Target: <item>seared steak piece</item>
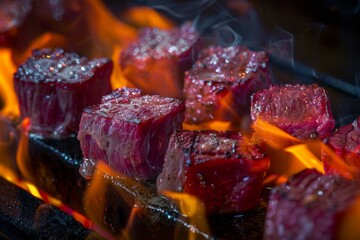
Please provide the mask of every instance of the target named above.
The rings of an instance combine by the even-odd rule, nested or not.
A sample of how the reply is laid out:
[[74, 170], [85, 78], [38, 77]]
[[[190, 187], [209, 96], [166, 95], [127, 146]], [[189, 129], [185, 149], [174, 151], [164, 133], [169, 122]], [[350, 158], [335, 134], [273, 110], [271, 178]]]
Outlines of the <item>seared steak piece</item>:
[[304, 140], [317, 138], [324, 139], [330, 135], [334, 129], [335, 123], [330, 106], [329, 100], [324, 88], [314, 85], [297, 85], [272, 86], [268, 89], [261, 90], [251, 96], [251, 118], [254, 122], [258, 119], [268, 122], [276, 126], [295, 137]]
[[209, 214], [218, 213], [225, 213], [246, 211], [254, 207], [258, 204], [259, 195], [262, 188], [262, 181], [265, 173], [269, 165], [269, 160], [260, 151], [258, 147], [250, 144], [240, 133], [232, 131], [219, 132], [211, 130], [195, 131], [182, 130], [174, 132], [172, 136], [165, 156], [165, 160], [162, 173], [158, 176], [157, 183], [158, 192], [168, 191], [183, 192], [197, 196], [204, 204]]
[[258, 90], [270, 87], [270, 72], [268, 66], [268, 58], [265, 52], [255, 52], [243, 47], [237, 46], [224, 48], [220, 47], [211, 47], [203, 51], [202, 54], [190, 70], [186, 72], [184, 88], [184, 93], [186, 101], [185, 123], [203, 123], [211, 120], [238, 121], [245, 115], [249, 116], [250, 95]]
[[84, 107], [100, 103], [102, 96], [111, 92], [110, 77], [113, 66], [111, 59], [103, 58], [91, 60], [81, 57], [74, 53], [68, 53], [61, 49], [42, 49], [40, 50], [35, 50], [30, 58], [20, 66], [14, 76], [14, 84], [16, 93], [19, 100], [21, 115], [23, 118], [30, 117], [31, 121], [31, 132], [35, 133], [45, 138], [54, 138], [67, 137], [72, 134], [77, 133], [82, 112]]
[[[352, 212], [348, 210], [356, 204], [357, 199], [360, 195], [360, 183], [337, 176], [323, 175], [312, 169], [307, 169], [294, 176], [286, 183], [273, 189], [271, 193], [266, 216], [265, 231], [265, 239], [349, 239], [340, 237], [343, 234], [349, 233], [347, 229], [342, 227], [341, 223], [345, 220], [344, 215]], [[359, 236], [354, 238], [350, 239], [358, 239]], [[350, 215], [345, 216], [350, 218]]]
[[125, 77], [136, 87], [142, 89], [144, 93], [151, 94], [158, 94], [169, 97], [182, 98], [182, 90], [184, 75], [185, 71], [191, 67], [201, 46], [198, 33], [190, 24], [185, 24], [180, 27], [168, 30], [163, 30], [155, 28], [146, 28], [141, 32], [137, 41], [133, 43], [121, 53], [121, 66]]
[[[352, 123], [341, 127], [327, 139], [327, 144], [336, 154], [343, 161], [354, 171], [356, 176], [360, 177], [360, 131], [359, 127], [360, 123], [360, 116]], [[330, 174], [335, 174], [339, 173], [339, 169], [336, 169], [336, 166], [333, 166], [331, 162], [331, 157], [323, 150], [321, 155], [324, 166], [325, 173]], [[345, 174], [352, 174], [350, 173], [342, 173]]]
[[85, 108], [81, 119], [78, 137], [85, 160], [94, 161], [102, 160], [118, 171], [132, 177], [139, 179], [150, 179], [156, 177], [161, 171], [165, 153], [168, 146], [169, 139], [173, 131], [181, 127], [184, 116], [185, 107], [184, 103], [176, 99], [163, 97], [158, 95], [136, 96], [126, 96], [115, 98], [97, 105]]

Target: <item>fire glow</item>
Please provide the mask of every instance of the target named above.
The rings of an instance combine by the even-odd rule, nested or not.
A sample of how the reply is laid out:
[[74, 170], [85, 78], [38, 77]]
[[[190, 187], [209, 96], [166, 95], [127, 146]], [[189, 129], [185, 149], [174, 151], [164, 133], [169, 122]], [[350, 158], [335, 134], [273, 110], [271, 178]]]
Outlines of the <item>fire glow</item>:
[[[102, 163], [98, 164], [94, 170], [95, 174], [85, 193], [84, 205], [86, 216], [72, 209], [33, 184], [36, 177], [29, 171], [28, 142], [27, 129], [30, 123], [26, 118], [21, 125], [21, 131], [7, 129], [0, 142], [0, 154], [3, 160], [0, 164], [0, 172], [2, 177], [32, 194], [45, 202], [50, 203], [72, 216], [87, 228], [93, 229], [108, 238], [127, 239], [133, 234], [136, 221], [148, 214], [145, 210], [144, 203], [134, 201], [142, 196], [152, 195], [151, 190], [133, 180], [114, 171]], [[172, 22], [150, 8], [138, 8], [130, 9], [124, 14], [124, 18], [131, 24], [124, 23], [112, 16], [101, 2], [96, 0], [91, 0], [85, 11], [85, 22], [93, 27], [91, 33], [93, 44], [93, 48], [89, 50], [89, 56], [105, 56], [111, 58], [115, 64], [111, 80], [113, 88], [126, 86], [131, 87], [131, 83], [126, 80], [121, 71], [119, 61], [119, 55], [123, 48], [136, 38], [137, 31], [142, 27], [149, 26], [163, 28], [169, 28], [173, 26]], [[255, 132], [251, 140], [256, 143], [266, 145], [267, 153], [271, 159], [271, 164], [269, 176], [274, 175], [282, 176], [281, 183], [288, 177], [306, 168], [314, 168], [324, 173], [320, 155], [323, 150], [330, 156], [332, 167], [338, 169], [343, 176], [349, 178], [354, 178], [353, 169], [344, 163], [323, 143], [319, 141], [312, 141], [304, 142], [265, 122], [259, 120], [252, 125]], [[16, 64], [29, 56], [31, 49], [67, 45], [66, 38], [56, 33], [47, 33], [37, 36], [25, 51], [16, 55], [11, 48], [0, 48], [0, 95], [3, 105], [0, 111], [2, 117], [15, 125], [20, 114], [16, 97], [13, 88], [13, 74], [16, 69]], [[181, 224], [188, 226], [187, 239], [196, 239], [199, 232], [206, 239], [211, 233], [203, 205], [195, 197], [180, 193], [167, 192], [163, 194], [177, 205], [182, 217]], [[104, 190], [108, 185], [112, 186], [130, 211], [125, 228], [114, 234], [111, 227], [98, 219], [103, 219], [106, 199]], [[208, 128], [218, 130], [225, 130], [235, 127], [229, 122], [212, 121], [201, 126], [195, 126], [184, 124], [184, 129], [201, 129]], [[12, 162], [16, 162], [19, 172], [13, 169]], [[229, 106], [225, 101], [222, 106], [229, 112]], [[16, 157], [11, 152], [15, 146], [16, 150]], [[180, 240], [183, 236], [177, 236]], [[18, 135], [19, 139], [14, 136]]]

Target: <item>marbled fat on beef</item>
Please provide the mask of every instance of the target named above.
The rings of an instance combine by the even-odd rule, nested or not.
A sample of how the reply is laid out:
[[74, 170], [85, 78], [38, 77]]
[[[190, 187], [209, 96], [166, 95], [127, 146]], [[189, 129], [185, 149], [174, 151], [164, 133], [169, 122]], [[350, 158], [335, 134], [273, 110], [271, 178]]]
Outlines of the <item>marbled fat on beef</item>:
[[262, 185], [262, 181], [269, 164], [268, 158], [261, 152], [257, 146], [252, 145], [245, 140], [241, 133], [230, 131], [221, 132], [210, 130], [197, 131], [179, 130], [172, 135], [165, 157], [163, 169], [157, 180], [157, 186], [158, 192], [166, 191], [184, 192], [197, 196], [204, 204], [209, 214], [220, 213], [240, 212], [245, 211], [257, 206]]
[[90, 159], [94, 161], [102, 160], [118, 171], [132, 177], [145, 180], [155, 178], [161, 171], [166, 150], [168, 146], [170, 136], [174, 130], [180, 129], [183, 121], [185, 108], [184, 103], [176, 99], [163, 97], [158, 95], [147, 95], [141, 96], [136, 94], [127, 96], [123, 95], [100, 104], [85, 108], [81, 119], [78, 137], [85, 160]]
[[[328, 138], [326, 143], [335, 153], [341, 160], [350, 167], [350, 169], [354, 170], [356, 176], [360, 178], [360, 131], [359, 127], [360, 123], [360, 116], [350, 124], [342, 126], [334, 133]], [[325, 173], [330, 174], [339, 174], [338, 169], [332, 167], [331, 160], [330, 156], [323, 150], [321, 157], [324, 164]]]
[[185, 122], [194, 124], [201, 123], [213, 120], [234, 121], [238, 121], [245, 115], [249, 116], [250, 95], [258, 90], [270, 87], [270, 71], [268, 67], [268, 58], [266, 52], [256, 52], [240, 46], [235, 46], [226, 48], [218, 47], [210, 47], [204, 50], [191, 69], [187, 72], [185, 77], [184, 92], [186, 104]]
[[323, 175], [315, 170], [307, 169], [292, 177], [288, 182], [273, 189], [271, 193], [266, 216], [265, 229], [265, 235], [264, 239], [315, 239], [337, 239], [340, 230], [339, 228], [342, 217], [360, 195], [360, 186], [359, 182], [353, 181], [337, 176]]
[[316, 138], [324, 139], [330, 135], [334, 129], [335, 123], [330, 106], [330, 102], [325, 90], [325, 89], [314, 84], [312, 85], [291, 85], [287, 84], [282, 86], [274, 85], [268, 89], [260, 90], [251, 96], [251, 118], [254, 122], [258, 119], [268, 122], [276, 126], [295, 137], [304, 140]]
[[32, 56], [18, 68], [14, 76], [14, 84], [16, 93], [19, 100], [21, 116], [22, 118], [29, 117], [31, 120], [31, 132], [35, 133], [45, 138], [55, 138], [68, 137], [69, 135], [77, 133], [82, 112], [84, 107], [100, 103], [102, 96], [111, 92], [110, 77], [113, 66], [111, 59], [103, 58], [89, 60], [74, 53], [68, 53], [61, 49], [41, 49], [39, 50], [34, 50]]
[[159, 94], [163, 96], [179, 98], [183, 98], [182, 93], [184, 74], [192, 65], [202, 44], [200, 40], [199, 35], [193, 27], [188, 22], [180, 27], [167, 30], [163, 30], [156, 28], [144, 28], [140, 34], [137, 41], [133, 43], [121, 53], [120, 63], [125, 77], [136, 87], [142, 89], [145, 94]]

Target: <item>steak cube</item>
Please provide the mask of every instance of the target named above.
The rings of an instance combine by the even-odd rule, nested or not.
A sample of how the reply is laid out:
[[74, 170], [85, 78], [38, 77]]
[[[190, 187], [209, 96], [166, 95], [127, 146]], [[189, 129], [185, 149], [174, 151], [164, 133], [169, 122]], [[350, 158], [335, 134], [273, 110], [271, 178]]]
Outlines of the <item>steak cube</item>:
[[146, 28], [141, 32], [137, 41], [133, 43], [121, 53], [121, 66], [125, 77], [136, 87], [142, 89], [144, 93], [151, 94], [158, 94], [169, 97], [182, 98], [182, 91], [184, 75], [185, 71], [191, 67], [201, 45], [198, 34], [194, 28], [189, 24], [184, 24], [179, 28], [175, 28], [168, 30], [162, 30], [155, 28]]
[[164, 191], [184, 192], [197, 196], [204, 204], [209, 214], [222, 213], [239, 212], [249, 210], [257, 205], [262, 185], [262, 181], [269, 164], [269, 159], [260, 152], [259, 148], [247, 142], [241, 133], [231, 131], [219, 132], [212, 130], [194, 131], [183, 130], [175, 132], [172, 136], [165, 156], [165, 160], [162, 173], [158, 176], [157, 183], [157, 188], [160, 193]]
[[[342, 126], [334, 133], [328, 138], [326, 144], [334, 151], [336, 155], [350, 167], [350, 169], [354, 170], [357, 177], [360, 177], [360, 131], [359, 127], [360, 121], [360, 117], [358, 117], [353, 123], [348, 125]], [[331, 159], [329, 155], [323, 150], [321, 157], [324, 164], [325, 173], [330, 174], [339, 174], [339, 169], [334, 168], [331, 164]]]
[[80, 57], [74, 53], [68, 53], [61, 49], [42, 49], [40, 50], [34, 50], [32, 56], [18, 68], [14, 76], [14, 84], [16, 93], [19, 100], [21, 116], [22, 118], [29, 117], [31, 120], [31, 132], [35, 133], [45, 138], [57, 138], [66, 137], [77, 133], [82, 112], [84, 107], [100, 103], [102, 96], [111, 92], [110, 77], [113, 66], [111, 59], [103, 58], [91, 60]]
[[201, 123], [213, 120], [228, 121], [233, 121], [237, 122], [245, 115], [249, 115], [250, 98], [251, 94], [259, 90], [270, 86], [270, 72], [268, 66], [268, 59], [265, 52], [255, 52], [243, 47], [238, 46], [226, 47], [228, 48], [216, 47], [211, 47], [203, 51], [202, 55], [188, 72], [186, 72], [184, 88], [184, 93], [186, 101], [186, 105], [185, 122], [194, 124]]
[[324, 88], [314, 85], [300, 85], [296, 85], [272, 86], [268, 89], [261, 90], [251, 96], [251, 119], [255, 122], [258, 118], [276, 126], [288, 133], [302, 140], [312, 139], [315, 138], [324, 139], [330, 135], [334, 129], [335, 123], [330, 106], [329, 100]]
[[[348, 229], [340, 227], [345, 215], [349, 213], [354, 203], [357, 204], [360, 193], [360, 187], [359, 182], [352, 181], [338, 176], [323, 175], [315, 170], [307, 169], [292, 177], [288, 182], [273, 189], [271, 193], [266, 216], [265, 225], [265, 235], [264, 239], [350, 239], [338, 237], [344, 232], [348, 232]], [[353, 235], [351, 239], [358, 239], [359, 236], [355, 237]], [[356, 215], [357, 221], [359, 220], [359, 215]]]
[[94, 161], [102, 160], [118, 171], [134, 178], [147, 180], [155, 177], [160, 173], [164, 158], [165, 152], [168, 146], [169, 139], [173, 131], [180, 128], [184, 117], [185, 108], [184, 103], [179, 100], [158, 96], [160, 95], [147, 95], [143, 96], [137, 96], [119, 97], [112, 100], [106, 101], [100, 104], [85, 108], [81, 119], [78, 137], [85, 160], [88, 159]]

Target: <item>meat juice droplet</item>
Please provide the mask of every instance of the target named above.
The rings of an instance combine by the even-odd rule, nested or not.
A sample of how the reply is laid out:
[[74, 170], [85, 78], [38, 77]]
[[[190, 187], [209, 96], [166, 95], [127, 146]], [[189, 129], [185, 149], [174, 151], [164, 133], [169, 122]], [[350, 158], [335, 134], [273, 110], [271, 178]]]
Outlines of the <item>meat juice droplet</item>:
[[79, 172], [82, 177], [86, 179], [90, 179], [92, 177], [95, 165], [95, 161], [93, 159], [89, 158], [84, 158], [83, 161], [84, 162], [80, 165]]

